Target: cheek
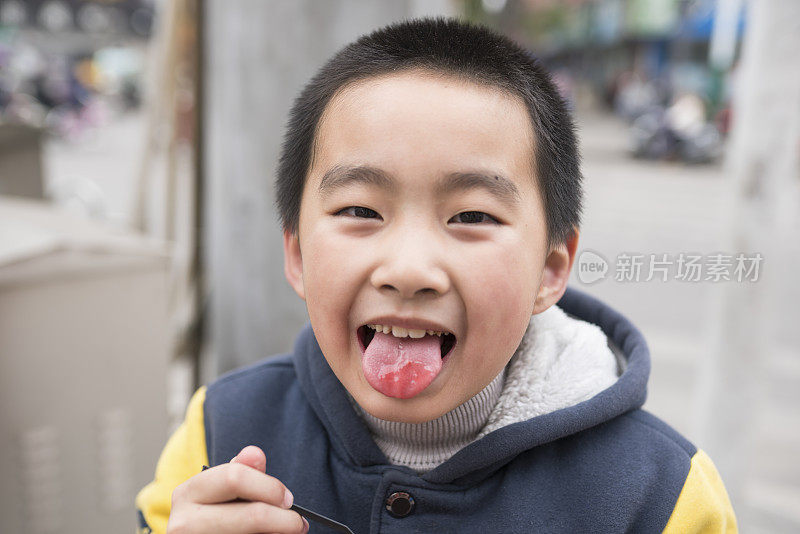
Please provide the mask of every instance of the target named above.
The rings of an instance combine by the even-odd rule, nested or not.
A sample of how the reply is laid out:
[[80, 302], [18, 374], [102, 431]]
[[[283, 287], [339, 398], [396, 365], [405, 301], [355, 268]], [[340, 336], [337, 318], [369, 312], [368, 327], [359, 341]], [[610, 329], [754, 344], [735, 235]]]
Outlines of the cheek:
[[506, 264], [496, 270], [495, 275], [477, 288], [482, 302], [480, 309], [485, 310], [489, 307], [492, 311], [486, 315], [491, 316], [491, 322], [488, 326], [505, 332], [510, 327], [523, 323], [527, 324], [533, 310], [534, 305], [536, 284], [534, 280], [534, 271], [528, 266], [521, 266], [519, 270], [515, 270], [512, 266]]
[[324, 235], [309, 233], [303, 243], [303, 277], [309, 314], [314, 314], [318, 316], [311, 319], [319, 318], [323, 320], [331, 316], [340, 317], [342, 313], [335, 313], [338, 306], [345, 302], [345, 297], [347, 290], [346, 278], [348, 271], [343, 268], [346, 262], [346, 255], [340, 247], [332, 246], [320, 246], [327, 241]]
[[519, 254], [517, 246], [524, 246], [520, 244], [505, 248], [500, 255], [496, 249], [491, 254], [481, 258], [485, 275], [474, 281], [471, 293], [473, 302], [467, 302], [467, 309], [471, 311], [469, 319], [471, 326], [480, 325], [481, 335], [494, 340], [497, 346], [510, 346], [512, 351], [524, 333], [529, 321], [534, 307], [535, 297], [541, 278], [540, 260], [533, 254]]
[[307, 253], [303, 255], [303, 272], [308, 312], [313, 324], [321, 330], [325, 328], [324, 336], [329, 332], [348, 332], [349, 327], [347, 323], [350, 310], [365, 279], [366, 268], [357, 269], [356, 266], [366, 266], [366, 260], [363, 256], [369, 252], [354, 247], [352, 241], [322, 230], [308, 232], [303, 243]]
[[303, 270], [306, 281], [316, 287], [329, 288], [336, 291], [337, 282], [341, 282], [348, 274], [349, 270], [344, 267], [351, 263], [352, 251], [348, 244], [323, 228], [308, 233], [303, 242]]

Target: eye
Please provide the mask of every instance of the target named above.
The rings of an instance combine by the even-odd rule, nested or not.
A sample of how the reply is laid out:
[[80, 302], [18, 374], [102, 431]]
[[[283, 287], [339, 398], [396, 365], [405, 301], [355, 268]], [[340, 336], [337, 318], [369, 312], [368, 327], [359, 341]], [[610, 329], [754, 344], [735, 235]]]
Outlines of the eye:
[[462, 212], [454, 216], [449, 222], [454, 222], [464, 224], [481, 224], [485, 223], [498, 224], [498, 221], [486, 213], [478, 211], [465, 211], [467, 212]]
[[373, 219], [380, 218], [379, 214], [375, 211], [371, 209], [365, 207], [359, 206], [352, 206], [343, 209], [335, 213], [335, 215], [346, 215], [351, 217], [360, 218]]

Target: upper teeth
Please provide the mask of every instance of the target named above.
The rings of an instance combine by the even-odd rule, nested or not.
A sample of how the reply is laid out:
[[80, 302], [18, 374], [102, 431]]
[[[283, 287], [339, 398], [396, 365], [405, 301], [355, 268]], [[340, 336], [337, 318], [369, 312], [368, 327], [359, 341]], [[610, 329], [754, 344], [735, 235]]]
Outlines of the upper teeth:
[[402, 337], [421, 338], [427, 334], [440, 336], [444, 333], [440, 331], [417, 329], [408, 329], [396, 326], [383, 325], [377, 324], [368, 324], [367, 326], [372, 329], [385, 334], [391, 333], [394, 337], [404, 338]]

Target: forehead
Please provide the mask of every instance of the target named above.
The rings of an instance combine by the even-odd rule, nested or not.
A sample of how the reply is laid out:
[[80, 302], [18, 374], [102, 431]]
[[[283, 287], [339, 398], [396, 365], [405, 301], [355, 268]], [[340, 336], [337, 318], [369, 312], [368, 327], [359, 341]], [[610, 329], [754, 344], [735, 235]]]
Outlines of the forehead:
[[495, 87], [477, 84], [450, 76], [424, 71], [410, 71], [371, 78], [346, 86], [333, 97], [320, 120], [307, 186], [318, 185], [325, 173], [336, 167], [367, 166], [380, 169], [393, 176], [419, 176], [431, 178], [447, 174], [479, 171], [486, 174], [497, 174], [521, 183], [534, 184], [533, 133], [526, 107], [521, 98]]

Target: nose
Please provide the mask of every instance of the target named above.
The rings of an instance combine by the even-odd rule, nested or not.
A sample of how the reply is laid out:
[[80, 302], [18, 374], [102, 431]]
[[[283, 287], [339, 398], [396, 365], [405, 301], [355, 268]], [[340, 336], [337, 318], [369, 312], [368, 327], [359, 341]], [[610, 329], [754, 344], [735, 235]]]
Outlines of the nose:
[[401, 237], [394, 234], [393, 239], [389, 239], [383, 248], [379, 262], [370, 277], [372, 285], [380, 291], [396, 293], [403, 299], [410, 299], [421, 296], [430, 295], [441, 296], [450, 290], [450, 278], [442, 264], [444, 252], [439, 244], [430, 236], [416, 232], [411, 235]]

